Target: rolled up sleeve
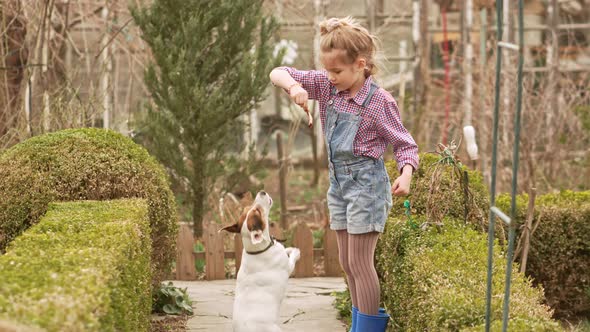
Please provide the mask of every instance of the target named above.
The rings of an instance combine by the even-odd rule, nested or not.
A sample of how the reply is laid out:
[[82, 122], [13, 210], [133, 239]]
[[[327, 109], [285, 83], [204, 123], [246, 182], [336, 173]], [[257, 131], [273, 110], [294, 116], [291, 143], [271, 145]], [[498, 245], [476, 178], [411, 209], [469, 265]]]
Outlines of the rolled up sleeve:
[[407, 164], [411, 165], [416, 170], [419, 164], [418, 147], [411, 135], [403, 125], [395, 99], [385, 102], [384, 113], [383, 111], [380, 118], [377, 122], [377, 128], [379, 136], [384, 137], [388, 142], [388, 143], [393, 145], [393, 151], [397, 162], [398, 172]]
[[329, 88], [329, 81], [327, 75], [325, 71], [313, 70], [309, 70], [305, 71], [296, 69], [291, 67], [280, 67], [276, 69], [284, 70], [288, 72], [294, 80], [301, 84], [304, 89], [308, 92], [310, 99], [318, 100], [326, 88]]

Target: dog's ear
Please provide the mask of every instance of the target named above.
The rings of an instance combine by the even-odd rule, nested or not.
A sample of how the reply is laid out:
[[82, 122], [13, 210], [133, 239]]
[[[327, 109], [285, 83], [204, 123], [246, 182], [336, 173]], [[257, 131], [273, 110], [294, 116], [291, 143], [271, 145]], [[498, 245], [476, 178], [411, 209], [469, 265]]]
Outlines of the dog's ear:
[[244, 209], [243, 212], [240, 217], [238, 222], [232, 225], [229, 225], [219, 230], [219, 232], [223, 231], [224, 230], [228, 232], [235, 233], [240, 233], [241, 231], [241, 226], [242, 226], [245, 219], [246, 219], [248, 209]]
[[218, 231], [226, 231], [232, 233], [240, 233], [240, 228], [238, 223], [235, 223], [235, 224], [224, 227]]

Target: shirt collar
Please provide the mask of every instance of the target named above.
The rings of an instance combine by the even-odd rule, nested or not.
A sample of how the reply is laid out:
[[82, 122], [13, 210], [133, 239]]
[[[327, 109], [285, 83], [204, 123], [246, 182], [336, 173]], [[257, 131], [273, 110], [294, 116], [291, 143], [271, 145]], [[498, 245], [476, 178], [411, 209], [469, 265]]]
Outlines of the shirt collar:
[[[366, 78], [364, 83], [360, 90], [359, 90], [355, 96], [355, 97], [351, 98], [355, 103], [362, 106], [368, 96], [369, 91], [372, 83], [372, 76], [370, 76]], [[349, 94], [349, 90], [344, 93]]]

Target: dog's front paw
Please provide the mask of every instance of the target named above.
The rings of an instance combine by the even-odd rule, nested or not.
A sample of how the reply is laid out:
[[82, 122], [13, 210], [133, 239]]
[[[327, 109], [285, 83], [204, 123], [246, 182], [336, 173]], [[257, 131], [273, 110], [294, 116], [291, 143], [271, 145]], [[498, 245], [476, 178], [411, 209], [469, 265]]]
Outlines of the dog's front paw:
[[296, 261], [299, 260], [300, 256], [301, 256], [300, 251], [298, 248], [290, 247], [291, 248], [286, 248], [286, 251], [288, 256]]

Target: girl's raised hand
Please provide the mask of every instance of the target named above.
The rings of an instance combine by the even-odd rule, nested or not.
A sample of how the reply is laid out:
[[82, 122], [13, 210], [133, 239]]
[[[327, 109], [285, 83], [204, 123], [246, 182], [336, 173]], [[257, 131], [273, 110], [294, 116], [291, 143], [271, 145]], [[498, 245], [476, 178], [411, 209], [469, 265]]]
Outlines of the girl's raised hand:
[[308, 94], [306, 90], [304, 89], [299, 85], [295, 85], [289, 89], [289, 92], [291, 100], [295, 103], [303, 108], [306, 108], [308, 100]]
[[310, 113], [309, 112], [307, 105], [308, 101], [308, 94], [306, 90], [304, 89], [299, 85], [295, 85], [289, 89], [289, 92], [291, 100], [298, 105], [303, 108], [306, 113], [307, 113], [308, 119], [308, 126], [311, 128], [313, 125], [313, 119]]

